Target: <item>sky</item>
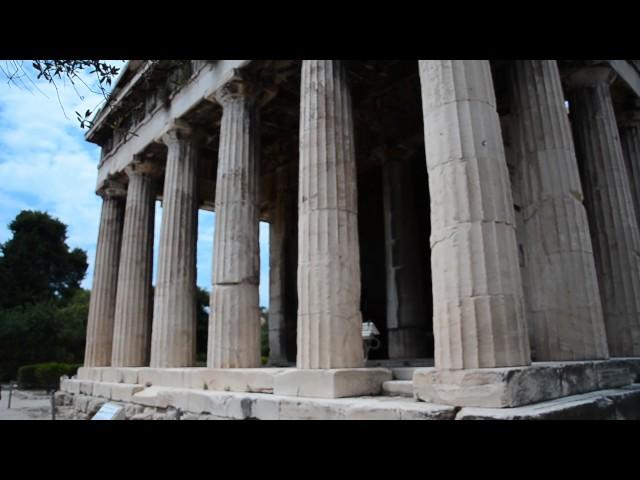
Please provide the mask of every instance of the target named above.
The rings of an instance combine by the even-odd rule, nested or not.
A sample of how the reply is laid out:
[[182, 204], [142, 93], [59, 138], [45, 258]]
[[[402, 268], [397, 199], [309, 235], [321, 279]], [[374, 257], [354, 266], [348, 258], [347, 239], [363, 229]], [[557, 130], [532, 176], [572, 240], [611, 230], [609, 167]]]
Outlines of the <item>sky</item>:
[[[68, 225], [68, 245], [72, 248], [81, 248], [87, 252], [89, 267], [81, 286], [90, 290], [92, 278], [102, 199], [95, 194], [100, 147], [84, 140], [85, 130], [81, 129], [74, 112], [94, 111], [101, 101], [100, 93], [92, 93], [85, 86], [59, 82], [58, 91], [44, 80], [36, 80], [37, 73], [27, 59], [21, 63], [24, 70], [22, 81], [9, 84], [7, 77], [0, 71], [0, 242], [6, 242], [11, 236], [8, 225], [20, 211], [25, 209], [44, 211]], [[199, 214], [197, 262], [197, 284], [210, 292], [215, 214], [201, 210]], [[268, 224], [260, 223], [260, 305], [268, 308]], [[156, 201], [154, 264], [154, 285], [155, 280], [162, 210]], [[82, 78], [92, 88], [97, 82], [86, 73]], [[108, 61], [120, 67], [124, 65], [121, 61]], [[7, 61], [0, 61], [3, 69], [7, 69]]]

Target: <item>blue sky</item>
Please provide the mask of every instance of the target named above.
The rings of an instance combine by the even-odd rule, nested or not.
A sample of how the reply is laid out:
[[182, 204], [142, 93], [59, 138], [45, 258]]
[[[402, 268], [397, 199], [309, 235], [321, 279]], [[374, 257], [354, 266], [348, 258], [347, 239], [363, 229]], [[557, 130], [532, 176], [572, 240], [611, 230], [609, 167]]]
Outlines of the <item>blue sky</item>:
[[[10, 239], [8, 225], [22, 209], [46, 211], [68, 225], [68, 243], [71, 248], [79, 247], [88, 252], [89, 267], [82, 286], [90, 289], [93, 276], [93, 268], [101, 204], [101, 200], [95, 193], [99, 147], [86, 141], [73, 112], [96, 108], [102, 98], [85, 87], [74, 89], [73, 85], [60, 83], [58, 92], [44, 81], [37, 81], [30, 61], [23, 61], [24, 71], [36, 82], [37, 88], [25, 77], [23, 85], [8, 84], [6, 77], [0, 72], [0, 243]], [[215, 214], [200, 210], [198, 230], [197, 284], [210, 291]], [[260, 305], [268, 307], [268, 224], [260, 223], [260, 251], [261, 265], [260, 288]], [[154, 281], [157, 259], [157, 250], [162, 210], [156, 202]], [[89, 75], [82, 77], [88, 85], [94, 85]], [[122, 62], [111, 62], [121, 67]], [[1, 61], [4, 67], [7, 61]]]

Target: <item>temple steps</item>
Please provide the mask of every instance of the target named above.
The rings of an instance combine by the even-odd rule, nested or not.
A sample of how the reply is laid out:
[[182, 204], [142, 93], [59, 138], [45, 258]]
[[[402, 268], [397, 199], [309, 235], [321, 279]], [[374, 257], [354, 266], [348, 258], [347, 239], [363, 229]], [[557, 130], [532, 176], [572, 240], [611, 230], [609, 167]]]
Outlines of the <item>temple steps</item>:
[[382, 388], [383, 395], [388, 396], [394, 396], [409, 397], [413, 398], [413, 381], [409, 380], [391, 380], [383, 383]]

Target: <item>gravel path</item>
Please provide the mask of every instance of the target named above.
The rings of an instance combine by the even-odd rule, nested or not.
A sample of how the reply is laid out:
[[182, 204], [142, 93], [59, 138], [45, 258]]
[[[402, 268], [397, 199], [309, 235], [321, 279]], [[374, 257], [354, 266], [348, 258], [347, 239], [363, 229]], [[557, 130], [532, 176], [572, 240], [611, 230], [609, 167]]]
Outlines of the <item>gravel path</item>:
[[50, 395], [45, 391], [29, 391], [13, 390], [11, 404], [11, 408], [8, 410], [9, 389], [7, 384], [2, 384], [2, 397], [0, 400], [0, 420], [51, 420], [51, 406]]

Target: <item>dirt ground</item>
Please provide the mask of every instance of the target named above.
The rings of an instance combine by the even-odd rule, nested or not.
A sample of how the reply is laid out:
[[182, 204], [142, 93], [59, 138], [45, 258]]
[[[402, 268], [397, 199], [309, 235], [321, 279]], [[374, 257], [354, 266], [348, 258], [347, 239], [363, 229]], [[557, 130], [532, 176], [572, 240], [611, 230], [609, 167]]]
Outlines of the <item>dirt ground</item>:
[[8, 408], [9, 394], [9, 384], [2, 384], [0, 404], [0, 420], [51, 420], [51, 402], [50, 395], [45, 391], [38, 390], [26, 391], [14, 389], [12, 394], [11, 403], [11, 409]]

